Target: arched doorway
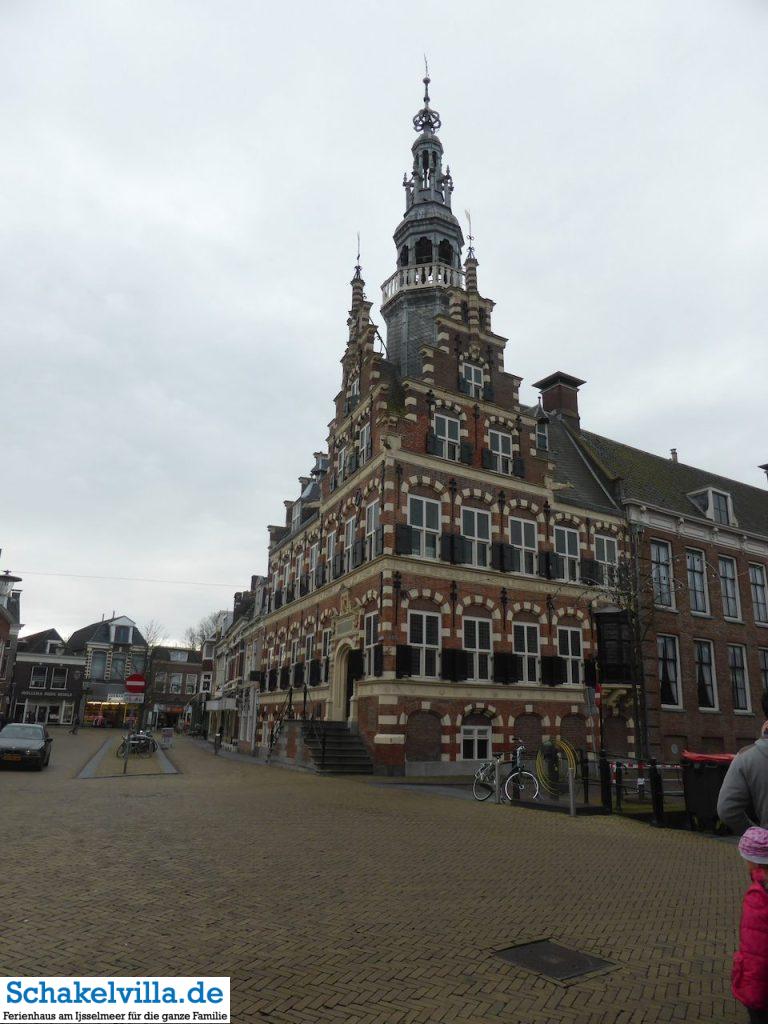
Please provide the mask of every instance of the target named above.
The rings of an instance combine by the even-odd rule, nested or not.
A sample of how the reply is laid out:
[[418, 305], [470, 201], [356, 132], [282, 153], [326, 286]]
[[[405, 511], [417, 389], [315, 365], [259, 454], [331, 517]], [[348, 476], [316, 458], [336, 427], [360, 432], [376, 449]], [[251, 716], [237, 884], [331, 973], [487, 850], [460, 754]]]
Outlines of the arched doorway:
[[517, 740], [523, 744], [529, 756], [535, 755], [542, 742], [542, 721], [539, 715], [532, 713], [525, 713], [516, 717], [514, 725], [514, 733]]
[[351, 646], [345, 642], [337, 647], [334, 657], [333, 676], [333, 684], [331, 690], [330, 719], [336, 721], [348, 721], [351, 715], [352, 701], [354, 694], [354, 681], [352, 677], [350, 660]]
[[560, 736], [562, 740], [568, 743], [576, 750], [586, 750], [587, 744], [587, 740], [586, 721], [582, 715], [573, 713], [564, 716], [561, 721], [560, 726]]
[[621, 716], [604, 717], [603, 726], [603, 741], [606, 754], [622, 757], [628, 757], [628, 732], [626, 719]]

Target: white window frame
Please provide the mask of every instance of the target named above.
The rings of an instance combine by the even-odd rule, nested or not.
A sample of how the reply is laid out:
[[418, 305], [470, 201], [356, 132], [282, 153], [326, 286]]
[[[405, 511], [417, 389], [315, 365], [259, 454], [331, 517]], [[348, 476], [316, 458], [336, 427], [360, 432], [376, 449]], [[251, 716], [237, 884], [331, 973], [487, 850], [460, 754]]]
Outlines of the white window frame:
[[168, 692], [172, 694], [179, 695], [183, 692], [183, 673], [170, 673], [168, 686], [169, 686]]
[[74, 717], [74, 713], [75, 701], [63, 701], [61, 705], [61, 712], [60, 725], [71, 725]]
[[[679, 641], [677, 636], [670, 634], [657, 634], [657, 670], [659, 681], [661, 707], [683, 709], [682, 683], [680, 669]], [[669, 681], [677, 697], [677, 702], [673, 704], [665, 704], [661, 699], [661, 688], [662, 678], [661, 665], [662, 661], [661, 646], [661, 641], [671, 641], [674, 654], [674, 659], [672, 663], [674, 667], [674, 678]], [[664, 642], [664, 649], [665, 661], [670, 664], [670, 660], [667, 656], [669, 645]]]
[[[710, 608], [706, 567], [705, 553], [701, 549], [685, 548], [686, 564], [686, 574], [691, 615], [709, 615]], [[694, 595], [703, 595], [704, 607], [694, 607]], [[693, 585], [693, 581], [698, 578], [702, 581], [702, 588], [698, 589]]]
[[[735, 714], [751, 714], [751, 698], [746, 647], [740, 644], [727, 644], [727, 651], [729, 675], [731, 687], [731, 697]], [[743, 673], [743, 683], [746, 702], [746, 707], [737, 707], [736, 698], [736, 678], [734, 673], [737, 669]], [[733, 665], [732, 660], [732, 652], [740, 652], [741, 665]]]
[[366, 420], [360, 428], [358, 439], [358, 461], [359, 465], [363, 465], [369, 459], [368, 449], [370, 445], [371, 437], [371, 427], [370, 420]]
[[537, 421], [536, 430], [536, 444], [537, 450], [544, 451], [549, 451], [549, 442], [548, 423], [542, 420]]
[[333, 571], [333, 563], [335, 559], [336, 549], [336, 534], [334, 530], [327, 536], [326, 551], [326, 582], [331, 582]]
[[290, 581], [291, 569], [291, 564], [290, 559], [287, 559], [284, 564], [283, 569], [283, 591], [286, 592], [289, 586]]
[[482, 399], [484, 391], [484, 374], [483, 367], [464, 360], [462, 367], [462, 376], [468, 385], [468, 390], [466, 393], [471, 397]]
[[294, 531], [298, 529], [301, 521], [301, 500], [296, 500], [293, 504], [291, 511], [291, 530]]
[[[459, 461], [461, 449], [461, 423], [459, 419], [444, 412], [434, 412], [434, 427], [433, 431], [436, 439], [436, 454], [440, 457], [453, 462]], [[450, 438], [451, 426], [455, 426], [456, 439]], [[445, 432], [440, 434], [440, 428]]]
[[305, 638], [305, 663], [308, 665], [314, 659], [315, 637], [315, 633], [308, 633]]
[[[462, 536], [470, 542], [472, 554], [470, 565], [480, 568], [486, 568], [490, 567], [492, 528], [492, 521], [491, 514], [487, 510], [470, 507], [462, 507], [461, 514], [461, 524]], [[481, 520], [487, 523], [487, 537], [481, 537], [482, 530], [478, 531], [478, 524]], [[470, 533], [467, 529], [467, 517], [471, 517]]]
[[[654, 604], [658, 608], [672, 609], [676, 608], [671, 544], [667, 541], [653, 538], [650, 541], [651, 570]], [[658, 552], [666, 554], [666, 560], [659, 560], [654, 557], [654, 547]]]
[[193, 694], [197, 692], [198, 686], [198, 673], [188, 673], [185, 675], [184, 686], [184, 692], [187, 694]]
[[[560, 556], [564, 569], [564, 574], [558, 578], [568, 582], [578, 582], [580, 578], [580, 542], [579, 529], [558, 525], [554, 529], [555, 553]], [[569, 549], [573, 546], [572, 542], [575, 536], [575, 555]]]
[[359, 374], [350, 379], [349, 386], [349, 395], [352, 397], [359, 397], [360, 393], [360, 381]]
[[374, 649], [379, 642], [379, 615], [377, 611], [366, 614], [364, 620], [364, 673], [366, 678], [371, 678], [374, 674]]
[[[460, 760], [473, 761], [487, 761], [493, 756], [492, 743], [492, 725], [489, 721], [489, 725], [462, 725], [460, 736]], [[472, 744], [472, 756], [465, 757], [465, 742]], [[486, 744], [484, 753], [478, 753], [478, 743]]]
[[[432, 679], [438, 679], [440, 675], [442, 628], [441, 617], [439, 613], [419, 611], [408, 611], [408, 645], [419, 652], [419, 659], [418, 670], [413, 674], [419, 678]], [[427, 624], [428, 620], [436, 620], [437, 628], [437, 644], [427, 644]], [[417, 618], [422, 620], [421, 624], [422, 642], [416, 644], [413, 639], [413, 624]]]
[[758, 649], [758, 664], [761, 682], [761, 687], [763, 692], [768, 692], [768, 648], [760, 647]]
[[343, 551], [344, 559], [344, 571], [348, 572], [352, 569], [353, 553], [357, 522], [355, 516], [351, 516], [344, 524], [344, 547]]
[[579, 627], [557, 627], [557, 644], [558, 654], [566, 663], [566, 677], [567, 685], [578, 686], [582, 683], [583, 643], [582, 631]]
[[698, 704], [699, 710], [708, 712], [713, 711], [719, 711], [719, 696], [716, 675], [714, 645], [710, 640], [702, 638], [693, 638], [694, 679], [697, 689], [697, 704], [698, 702], [698, 679], [699, 669], [698, 650], [706, 648], [709, 652], [709, 661], [701, 662], [701, 665], [709, 670], [709, 683], [712, 693], [713, 704], [709, 706]]
[[317, 541], [310, 546], [309, 553], [309, 570], [308, 568], [309, 577], [308, 592], [313, 592], [316, 586], [315, 581], [316, 571], [319, 560], [319, 545]]
[[[525, 575], [533, 576], [537, 575], [538, 567], [538, 525], [535, 521], [518, 517], [509, 517], [509, 532], [510, 544], [520, 552], [520, 572]], [[520, 543], [516, 542], [513, 533], [513, 525], [520, 524]], [[533, 537], [533, 545], [529, 544], [531, 533]]]
[[201, 692], [205, 693], [209, 693], [211, 689], [212, 679], [212, 672], [205, 672], [202, 674], [201, 685]]
[[337, 457], [337, 480], [338, 484], [341, 484], [345, 478], [346, 472], [347, 446], [343, 446], [338, 450]]
[[365, 523], [365, 545], [366, 557], [369, 561], [376, 557], [375, 548], [376, 539], [381, 523], [381, 509], [380, 500], [377, 498], [366, 506]]
[[303, 573], [303, 553], [299, 553], [296, 557], [295, 566], [295, 578], [297, 589], [300, 585], [301, 577]]
[[[618, 541], [614, 536], [596, 533], [594, 537], [594, 545], [595, 559], [603, 568], [603, 585], [608, 586], [614, 585], [616, 581], [618, 562]], [[612, 550], [613, 558], [609, 557]]]
[[321, 649], [322, 653], [321, 662], [321, 681], [324, 685], [330, 681], [331, 665], [331, 649], [333, 632], [333, 628], [325, 628], [322, 633]]
[[[34, 689], [45, 690], [47, 686], [48, 676], [48, 666], [44, 664], [42, 665], [33, 665], [30, 675], [30, 681], [29, 688]], [[42, 672], [42, 683], [36, 681], [36, 676], [40, 669]]]
[[[541, 641], [539, 628], [538, 624], [524, 623], [513, 623], [513, 652], [522, 657], [521, 683], [540, 684], [541, 676]], [[532, 641], [532, 637], [535, 642], [535, 650]]]
[[[719, 555], [718, 562], [718, 569], [721, 591], [723, 614], [724, 618], [731, 621], [741, 621], [742, 617], [737, 563], [735, 559], [729, 556]], [[732, 575], [724, 574], [723, 569], [724, 564], [729, 565]], [[729, 611], [730, 606], [734, 608], [733, 612]]]
[[512, 475], [514, 452], [514, 442], [511, 434], [505, 431], [494, 429], [489, 429], [489, 444], [491, 467], [493, 471], [505, 475]]
[[[493, 625], [490, 619], [479, 617], [470, 617], [464, 616], [462, 630], [464, 651], [469, 655], [469, 667], [468, 680], [476, 682], [491, 682], [493, 678]], [[480, 634], [487, 630], [487, 642]]]
[[766, 582], [766, 570], [764, 565], [757, 563], [749, 563], [748, 567], [753, 613], [755, 622], [761, 624], [768, 624], [768, 586]]
[[289, 678], [291, 687], [295, 686], [295, 669], [298, 662], [301, 643], [299, 638], [295, 638], [291, 640], [290, 657], [290, 671]]
[[[418, 539], [418, 551], [411, 552], [416, 556], [431, 559], [439, 559], [440, 549], [441, 507], [440, 501], [415, 495], [408, 495], [408, 523], [411, 528], [412, 536], [416, 535]], [[434, 506], [436, 525], [435, 530], [427, 526], [427, 506]], [[413, 511], [414, 503], [420, 503], [422, 525], [415, 525], [413, 521], [415, 517]], [[428, 548], [434, 545], [434, 553], [429, 553]]]
[[[55, 691], [67, 690], [68, 670], [67, 666], [57, 666], [51, 666], [50, 679], [50, 690]], [[63, 672], [63, 681], [59, 685], [55, 685], [56, 672]]]

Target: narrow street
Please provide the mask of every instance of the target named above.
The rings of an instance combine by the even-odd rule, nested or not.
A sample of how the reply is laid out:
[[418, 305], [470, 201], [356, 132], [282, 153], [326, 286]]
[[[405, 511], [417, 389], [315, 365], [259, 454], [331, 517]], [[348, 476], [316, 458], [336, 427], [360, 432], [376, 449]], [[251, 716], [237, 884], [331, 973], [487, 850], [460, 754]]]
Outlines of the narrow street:
[[[614, 817], [579, 819], [445, 798], [367, 779], [326, 778], [219, 757], [184, 737], [168, 753], [179, 774], [80, 779], [75, 777], [105, 740], [102, 730], [85, 730], [75, 737], [56, 731], [51, 766], [43, 772], [0, 771], [3, 863], [1, 959], [4, 974], [231, 975], [233, 1021], [390, 1024], [398, 1022], [639, 1024], [658, 1021], [742, 1021], [743, 1014], [730, 997], [728, 979], [744, 879], [742, 864], [732, 845], [681, 832], [662, 831]], [[554, 983], [494, 957], [495, 950], [543, 937], [609, 960], [616, 968], [572, 982]]]

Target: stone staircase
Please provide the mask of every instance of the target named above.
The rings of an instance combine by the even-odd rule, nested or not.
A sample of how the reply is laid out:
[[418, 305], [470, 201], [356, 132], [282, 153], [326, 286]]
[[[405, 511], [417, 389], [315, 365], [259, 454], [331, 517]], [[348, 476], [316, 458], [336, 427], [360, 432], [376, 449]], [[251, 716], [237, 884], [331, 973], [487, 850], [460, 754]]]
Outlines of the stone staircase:
[[346, 722], [322, 721], [303, 724], [303, 733], [304, 744], [311, 755], [316, 771], [323, 773], [373, 774], [373, 763], [361, 738], [350, 730]]

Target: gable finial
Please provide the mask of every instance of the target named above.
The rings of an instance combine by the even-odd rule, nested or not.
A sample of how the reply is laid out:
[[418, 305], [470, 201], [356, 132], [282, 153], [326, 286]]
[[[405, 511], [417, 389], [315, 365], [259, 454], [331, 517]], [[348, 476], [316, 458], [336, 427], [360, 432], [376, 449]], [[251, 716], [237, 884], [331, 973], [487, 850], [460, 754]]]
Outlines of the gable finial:
[[413, 119], [414, 130], [418, 132], [434, 134], [441, 126], [441, 120], [438, 112], [430, 108], [430, 98], [428, 89], [431, 82], [426, 54], [424, 55], [425, 69], [425, 74], [423, 81], [425, 87], [424, 96], [424, 107], [417, 113]]
[[472, 229], [471, 214], [469, 210], [465, 208], [465, 213], [468, 223], [468, 238], [469, 244], [467, 252], [467, 259], [474, 258], [475, 254], [473, 245], [474, 237], [472, 233]]

